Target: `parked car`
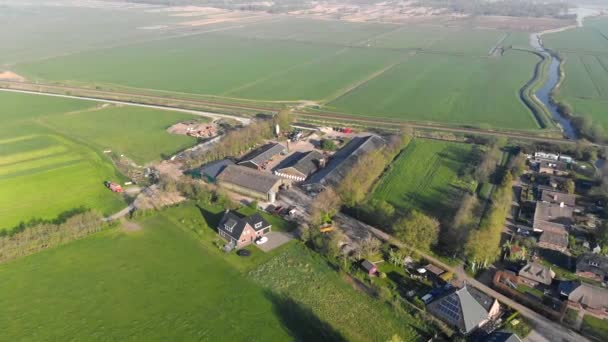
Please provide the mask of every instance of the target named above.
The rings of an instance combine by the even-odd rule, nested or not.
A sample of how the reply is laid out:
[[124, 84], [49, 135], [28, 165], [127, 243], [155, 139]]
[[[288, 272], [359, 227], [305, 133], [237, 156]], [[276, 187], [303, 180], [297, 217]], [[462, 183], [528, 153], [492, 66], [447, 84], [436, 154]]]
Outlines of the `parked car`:
[[264, 236], [261, 237], [254, 242], [258, 245], [260, 245], [266, 243], [268, 240], [268, 238]]

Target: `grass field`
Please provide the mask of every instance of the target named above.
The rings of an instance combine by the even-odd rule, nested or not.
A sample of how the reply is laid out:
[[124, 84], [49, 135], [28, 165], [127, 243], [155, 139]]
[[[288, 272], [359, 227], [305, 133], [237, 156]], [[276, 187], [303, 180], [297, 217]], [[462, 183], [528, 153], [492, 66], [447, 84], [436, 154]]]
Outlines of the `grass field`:
[[587, 115], [593, 118], [593, 122], [601, 124], [608, 130], [608, 118], [605, 114], [605, 109], [608, 103], [608, 19], [586, 20], [584, 27], [548, 35], [544, 37], [545, 44], [552, 49], [560, 53], [564, 60], [564, 67], [565, 79], [556, 93], [556, 98], [571, 105], [575, 113], [579, 115]]
[[385, 200], [394, 206], [401, 213], [414, 209], [420, 210], [439, 218], [444, 216], [453, 210], [452, 206], [460, 200], [454, 196], [460, 196], [461, 194], [458, 182], [458, 172], [469, 162], [467, 156], [471, 155], [471, 145], [431, 140], [415, 139], [405, 148], [394, 162], [388, 172], [383, 177], [374, 191], [372, 197], [379, 200]]
[[604, 341], [608, 339], [608, 320], [604, 319], [600, 319], [590, 315], [585, 315], [583, 318], [583, 322], [581, 327], [582, 333], [595, 337], [599, 341]]
[[126, 89], [136, 92], [150, 89], [214, 97], [224, 101], [250, 100], [264, 103], [307, 101], [317, 102], [326, 110], [373, 117], [516, 129], [533, 130], [538, 128], [532, 115], [519, 98], [519, 90], [530, 79], [538, 57], [524, 52], [507, 51], [503, 56], [488, 57], [495, 46], [507, 46], [524, 42], [523, 35], [497, 30], [369, 23], [359, 23], [291, 18], [282, 18], [246, 24], [227, 30], [76, 53], [40, 61], [22, 63], [15, 66], [15, 71], [30, 79]]
[[198, 242], [163, 216], [153, 216], [142, 221], [143, 230], [126, 234], [117, 230], [107, 231], [92, 237], [0, 266], [0, 278], [12, 280], [0, 283], [0, 304], [3, 308], [0, 313], [0, 327], [4, 339], [11, 340], [219, 340], [289, 341], [289, 335], [274, 311], [275, 305], [261, 288], [246, 279], [219, 256], [205, 252]]
[[114, 213], [126, 205], [121, 196], [112, 193], [102, 185], [104, 180], [123, 181], [122, 177], [117, 174], [109, 159], [101, 154], [102, 150], [109, 148], [126, 155], [141, 163], [159, 159], [162, 153], [170, 153], [194, 143], [192, 138], [170, 135], [164, 129], [169, 125], [192, 116], [146, 109], [134, 109], [130, 107], [113, 107], [101, 108], [90, 102], [21, 94], [0, 93], [0, 110], [2, 121], [0, 128], [0, 229], [5, 229], [34, 218], [53, 219], [61, 212], [82, 206], [99, 210], [104, 214]]

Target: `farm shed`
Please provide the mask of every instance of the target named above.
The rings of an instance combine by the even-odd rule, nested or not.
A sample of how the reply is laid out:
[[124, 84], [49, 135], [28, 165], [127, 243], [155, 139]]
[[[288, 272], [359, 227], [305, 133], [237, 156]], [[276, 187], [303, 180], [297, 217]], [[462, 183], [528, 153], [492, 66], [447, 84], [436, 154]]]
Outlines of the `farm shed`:
[[263, 146], [247, 154], [239, 161], [238, 165], [240, 165], [260, 170], [265, 168], [265, 164], [276, 155], [286, 152], [286, 148], [282, 144], [276, 143], [271, 143]]
[[227, 159], [214, 162], [205, 165], [199, 169], [199, 173], [201, 178], [205, 179], [208, 183], [215, 183], [218, 176], [228, 165], [234, 165], [234, 161]]
[[329, 160], [324, 167], [317, 172], [308, 180], [303, 184], [305, 190], [317, 192], [321, 191], [327, 186], [335, 186], [344, 178], [347, 173], [355, 164], [359, 157], [365, 154], [378, 149], [385, 145], [385, 141], [380, 136], [373, 135], [362, 137], [355, 137], [345, 146], [334, 154]]
[[325, 162], [325, 156], [319, 152], [314, 150], [307, 152], [297, 152], [285, 160], [274, 169], [274, 174], [280, 177], [300, 182], [304, 181], [311, 175], [323, 166]]
[[229, 248], [241, 248], [250, 244], [260, 237], [270, 232], [272, 226], [257, 213], [247, 217], [242, 216], [236, 213], [230, 211], [226, 211], [218, 226], [218, 234], [229, 243]]
[[377, 271], [377, 266], [366, 259], [361, 263], [361, 267], [371, 276], [375, 274], [378, 270]]
[[283, 182], [280, 177], [242, 166], [236, 165], [227, 165], [217, 178], [217, 182], [220, 186], [246, 196], [273, 203], [276, 199], [276, 195]]

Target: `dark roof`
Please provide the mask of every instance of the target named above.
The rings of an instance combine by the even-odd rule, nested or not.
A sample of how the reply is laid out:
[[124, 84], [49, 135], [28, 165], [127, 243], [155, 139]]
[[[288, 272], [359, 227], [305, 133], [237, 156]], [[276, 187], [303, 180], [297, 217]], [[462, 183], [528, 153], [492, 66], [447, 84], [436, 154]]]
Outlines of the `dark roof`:
[[429, 312], [451, 325], [457, 327], [460, 332], [467, 334], [471, 332], [483, 322], [489, 318], [489, 311], [495, 300], [476, 290], [465, 286], [463, 288], [450, 292], [444, 296], [430, 303], [428, 307]]
[[494, 331], [494, 332], [487, 336], [483, 339], [483, 342], [521, 342], [522, 340], [515, 334], [510, 332], [502, 331]]
[[376, 266], [372, 263], [366, 259], [366, 260], [363, 261], [362, 264], [361, 264], [364, 269], [369, 272], [369, 271], [373, 270]]
[[319, 167], [320, 160], [325, 159], [325, 156], [321, 153], [315, 150], [307, 152], [296, 152], [286, 159], [276, 167], [276, 170], [280, 172], [285, 169], [292, 168], [305, 176], [307, 176], [315, 172]]
[[240, 160], [239, 164], [247, 162], [250, 162], [256, 165], [261, 166], [265, 162], [272, 158], [274, 156], [281, 153], [287, 149], [284, 146], [278, 143], [271, 143], [263, 146], [251, 152], [246, 155]]
[[220, 181], [230, 183], [236, 185], [262, 193], [269, 193], [281, 180], [280, 178], [274, 175], [246, 167], [237, 165], [227, 165], [217, 178]]
[[573, 207], [575, 206], [576, 196], [572, 194], [569, 194], [555, 191], [547, 190], [542, 190], [541, 201], [556, 204], [558, 205], [563, 202], [566, 206]]
[[520, 276], [546, 285], [550, 285], [555, 274], [547, 267], [537, 263], [530, 262], [521, 269], [518, 274]]
[[596, 309], [608, 308], [608, 290], [579, 281], [564, 281], [560, 283], [559, 288], [561, 293], [568, 296], [569, 301], [580, 303], [588, 307]]
[[534, 229], [538, 230], [542, 230], [554, 228], [557, 229], [557, 225], [562, 225], [565, 227], [572, 225], [573, 220], [572, 220], [574, 208], [566, 206], [561, 206], [558, 204], [543, 202], [537, 202], [534, 217]]
[[359, 157], [364, 154], [380, 148], [385, 145], [385, 141], [378, 136], [373, 135], [362, 137], [356, 137], [350, 140], [348, 144], [334, 154], [326, 164], [326, 166], [313, 175], [304, 185], [328, 185], [335, 186], [344, 178], [346, 174], [356, 162]]
[[213, 178], [215, 178], [223, 171], [225, 167], [229, 165], [233, 165], [234, 163], [233, 161], [228, 159], [224, 159], [224, 160], [215, 161], [205, 165], [200, 168], [200, 174], [203, 175]]
[[544, 168], [549, 168], [555, 170], [561, 171], [565, 171], [567, 169], [567, 165], [566, 163], [561, 161], [547, 160], [542, 159], [541, 161], [540, 159], [539, 167]]
[[545, 229], [541, 235], [539, 239], [539, 243], [547, 244], [561, 248], [566, 248], [568, 245], [568, 234], [565, 228], [561, 227], [561, 229], [552, 229], [559, 227], [557, 226], [550, 229]]
[[592, 273], [596, 275], [602, 279], [606, 279], [608, 276], [608, 257], [607, 257], [592, 253], [587, 253], [579, 257], [577, 261], [576, 270], [578, 272], [588, 272]]
[[[241, 235], [247, 224], [248, 224], [256, 231], [261, 230], [270, 226], [270, 225], [258, 212], [250, 216], [246, 217], [235, 212], [227, 211], [224, 215], [220, 221], [218, 228], [226, 232], [233, 238], [236, 240], [240, 239]], [[256, 227], [256, 223], [262, 223]]]

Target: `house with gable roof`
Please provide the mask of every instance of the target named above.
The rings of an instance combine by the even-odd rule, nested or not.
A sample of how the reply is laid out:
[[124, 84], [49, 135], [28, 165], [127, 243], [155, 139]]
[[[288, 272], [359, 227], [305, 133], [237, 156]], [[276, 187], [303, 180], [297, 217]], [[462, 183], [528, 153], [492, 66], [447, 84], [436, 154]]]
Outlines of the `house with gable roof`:
[[254, 242], [255, 240], [271, 231], [271, 226], [261, 215], [257, 213], [250, 216], [243, 216], [235, 212], [230, 211], [226, 211], [217, 228], [219, 236], [228, 242], [227, 246], [231, 249], [237, 249], [242, 248]]

